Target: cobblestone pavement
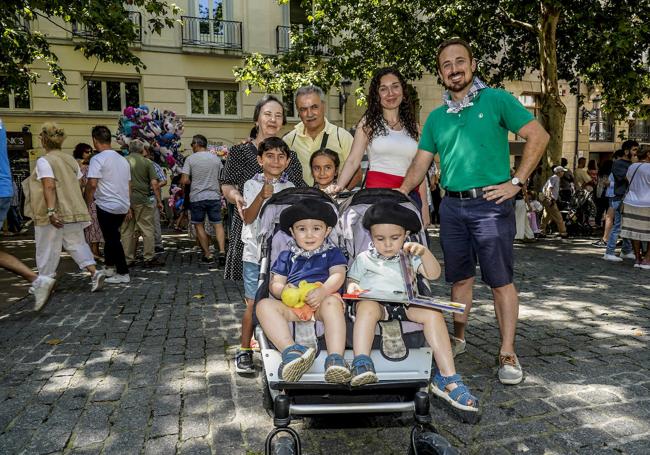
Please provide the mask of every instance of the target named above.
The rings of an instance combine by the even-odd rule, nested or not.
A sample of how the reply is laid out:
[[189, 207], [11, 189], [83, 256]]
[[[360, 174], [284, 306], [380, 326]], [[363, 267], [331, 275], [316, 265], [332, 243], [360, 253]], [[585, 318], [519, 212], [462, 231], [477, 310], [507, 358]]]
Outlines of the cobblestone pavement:
[[[222, 272], [199, 265], [197, 254], [185, 249], [168, 248], [164, 270], [135, 269], [131, 283], [90, 295], [88, 281], [79, 274], [65, 273], [50, 304], [38, 315], [30, 311], [31, 297], [24, 298], [0, 312], [0, 454], [263, 454], [263, 441], [272, 424], [261, 405], [261, 379], [237, 377], [229, 353], [237, 342], [242, 286], [222, 280]], [[522, 301], [517, 347], [527, 377], [519, 386], [503, 386], [496, 380], [495, 358], [498, 347], [498, 332], [487, 288], [478, 286], [468, 337], [468, 352], [457, 359], [457, 367], [481, 401], [483, 417], [477, 425], [462, 424], [435, 399], [432, 403], [432, 413], [437, 429], [466, 454], [650, 454], [650, 378], [649, 365], [650, 273], [624, 264], [604, 263], [586, 240], [549, 240], [532, 245], [517, 245], [517, 279]], [[309, 418], [293, 424], [302, 436], [305, 454], [406, 454], [411, 416]], [[441, 296], [449, 293], [447, 286], [440, 282], [435, 288]]]

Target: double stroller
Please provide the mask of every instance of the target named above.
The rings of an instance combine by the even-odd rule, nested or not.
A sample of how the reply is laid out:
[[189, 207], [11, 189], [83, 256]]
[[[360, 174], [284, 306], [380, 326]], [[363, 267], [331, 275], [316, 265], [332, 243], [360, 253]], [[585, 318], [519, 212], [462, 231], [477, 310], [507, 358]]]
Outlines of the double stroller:
[[[297, 454], [301, 452], [299, 435], [289, 426], [292, 416], [307, 416], [329, 414], [375, 413], [414, 413], [415, 423], [412, 429], [409, 454], [457, 454], [456, 450], [430, 424], [428, 389], [432, 372], [432, 351], [425, 341], [421, 325], [411, 322], [394, 320], [378, 323], [371, 353], [379, 382], [352, 388], [349, 384], [331, 384], [324, 380], [324, 360], [327, 355], [322, 322], [288, 322], [296, 343], [316, 349], [316, 359], [311, 367], [298, 382], [284, 382], [278, 376], [278, 369], [282, 361], [281, 354], [265, 336], [261, 327], [257, 325], [255, 331], [262, 357], [263, 407], [273, 416], [275, 429], [269, 433], [266, 442], [266, 454]], [[331, 232], [328, 240], [342, 250], [351, 265], [355, 257], [369, 247], [370, 235], [362, 226], [363, 215], [368, 207], [379, 201], [391, 201], [399, 203], [419, 213], [410, 198], [398, 192], [386, 189], [363, 189], [337, 205], [328, 195], [314, 188], [290, 188], [275, 194], [269, 199], [260, 212], [258, 238], [261, 249], [261, 267], [256, 302], [269, 295], [269, 270], [281, 251], [286, 250], [290, 238], [278, 225], [280, 213], [289, 206], [300, 201], [319, 200], [332, 205], [339, 214], [338, 224]], [[345, 360], [352, 361], [352, 321], [349, 304], [346, 311], [347, 333]], [[426, 245], [426, 231], [411, 234], [410, 240]], [[423, 281], [418, 283], [418, 291], [424, 295], [429, 289]]]

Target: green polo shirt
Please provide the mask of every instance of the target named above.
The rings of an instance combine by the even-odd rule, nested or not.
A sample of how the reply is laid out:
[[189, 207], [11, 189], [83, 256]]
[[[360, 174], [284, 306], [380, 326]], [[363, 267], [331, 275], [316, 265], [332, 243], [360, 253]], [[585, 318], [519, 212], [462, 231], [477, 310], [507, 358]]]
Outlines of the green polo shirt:
[[501, 183], [510, 179], [510, 158], [508, 138], [508, 131], [516, 133], [525, 125], [535, 118], [512, 94], [500, 89], [484, 88], [473, 100], [473, 105], [456, 113], [448, 113], [446, 104], [431, 112], [423, 128], [419, 144], [419, 148], [440, 156], [442, 187], [452, 191], [463, 191], [468, 189]]

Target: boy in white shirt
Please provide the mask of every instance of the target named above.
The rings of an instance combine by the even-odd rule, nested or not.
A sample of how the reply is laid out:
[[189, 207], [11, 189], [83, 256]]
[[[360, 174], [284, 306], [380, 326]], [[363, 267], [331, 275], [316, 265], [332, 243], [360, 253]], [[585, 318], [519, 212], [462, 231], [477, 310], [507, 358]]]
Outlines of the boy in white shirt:
[[241, 345], [237, 352], [235, 359], [237, 373], [251, 373], [255, 371], [252, 357], [251, 340], [253, 333], [253, 308], [260, 268], [259, 259], [259, 246], [257, 242], [258, 216], [265, 201], [275, 193], [294, 186], [286, 177], [285, 171], [289, 163], [289, 148], [281, 138], [271, 137], [266, 139], [259, 144], [257, 160], [263, 171], [244, 183], [243, 194], [245, 205], [243, 212], [243, 224], [241, 239], [244, 244], [243, 257], [243, 275], [245, 295], [246, 310], [242, 318], [242, 326]]

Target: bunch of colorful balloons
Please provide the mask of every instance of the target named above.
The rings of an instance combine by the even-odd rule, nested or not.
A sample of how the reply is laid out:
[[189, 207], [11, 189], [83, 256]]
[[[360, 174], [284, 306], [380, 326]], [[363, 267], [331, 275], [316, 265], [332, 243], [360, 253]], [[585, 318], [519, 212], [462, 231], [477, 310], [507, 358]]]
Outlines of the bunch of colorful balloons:
[[117, 141], [123, 148], [128, 148], [128, 143], [134, 139], [139, 139], [149, 143], [154, 153], [154, 160], [165, 165], [176, 173], [180, 172], [184, 158], [180, 151], [180, 140], [184, 130], [184, 125], [182, 120], [175, 112], [168, 110], [161, 111], [157, 109], [150, 110], [148, 106], [142, 105], [137, 107], [127, 106], [118, 120]]

